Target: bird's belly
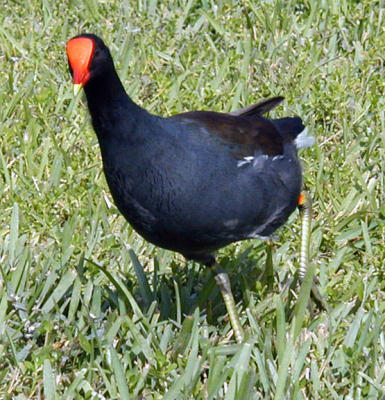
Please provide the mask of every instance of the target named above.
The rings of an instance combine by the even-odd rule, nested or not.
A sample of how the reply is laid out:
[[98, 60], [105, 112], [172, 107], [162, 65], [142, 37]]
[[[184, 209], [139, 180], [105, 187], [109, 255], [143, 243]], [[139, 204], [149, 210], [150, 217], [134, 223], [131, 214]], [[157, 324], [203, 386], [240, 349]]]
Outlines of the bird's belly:
[[[299, 171], [285, 172], [292, 180], [288, 186], [284, 184], [277, 173], [272, 170], [272, 176], [261, 177], [257, 175], [247, 176], [239, 180], [235, 174], [232, 178], [219, 171], [215, 179], [205, 180], [196, 173], [184, 179], [147, 168], [137, 174], [128, 174], [127, 171], [122, 172], [117, 169], [105, 168], [106, 178], [116, 205], [120, 211], [137, 232], [147, 240], [158, 246], [185, 254], [194, 253], [201, 251], [211, 252], [233, 242], [249, 238], [270, 235], [284, 223], [295, 208], [301, 184], [301, 180]], [[289, 180], [287, 175], [285, 181]]]

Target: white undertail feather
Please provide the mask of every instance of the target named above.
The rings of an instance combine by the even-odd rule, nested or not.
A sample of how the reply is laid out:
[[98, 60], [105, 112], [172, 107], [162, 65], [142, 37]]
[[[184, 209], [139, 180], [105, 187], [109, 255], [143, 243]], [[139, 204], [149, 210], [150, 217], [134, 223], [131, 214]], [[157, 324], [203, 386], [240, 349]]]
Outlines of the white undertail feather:
[[308, 134], [308, 130], [306, 127], [296, 138], [294, 141], [297, 149], [300, 149], [310, 147], [314, 145], [315, 143], [315, 137]]

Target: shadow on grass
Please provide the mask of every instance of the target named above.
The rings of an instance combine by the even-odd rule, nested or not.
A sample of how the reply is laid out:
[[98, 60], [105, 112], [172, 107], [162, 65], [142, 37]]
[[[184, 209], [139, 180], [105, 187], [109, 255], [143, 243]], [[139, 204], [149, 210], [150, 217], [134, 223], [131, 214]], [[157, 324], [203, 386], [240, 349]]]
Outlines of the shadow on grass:
[[[125, 301], [128, 310], [132, 307], [132, 298], [143, 314], [159, 312], [159, 321], [174, 320], [179, 326], [186, 316], [192, 315], [197, 309], [206, 316], [207, 323], [215, 326], [221, 320], [227, 317], [227, 312], [213, 274], [210, 269], [197, 263], [180, 259], [180, 261], [171, 260], [169, 267], [172, 272], [159, 273], [159, 261], [156, 255], [154, 259], [154, 271], [150, 273], [145, 272], [141, 264], [133, 251], [129, 250], [132, 263], [134, 264], [136, 279], [124, 277], [124, 281], [119, 281], [117, 276], [90, 260], [86, 260], [109, 278], [110, 284], [103, 285], [102, 290], [105, 294], [103, 307], [104, 311], [117, 309], [121, 310], [121, 300]], [[251, 301], [255, 303], [274, 294], [279, 290], [278, 286], [274, 283], [275, 275], [272, 257], [273, 245], [269, 243], [263, 243], [256, 246], [251, 245], [239, 253], [219, 256], [217, 260], [229, 275], [236, 303], [242, 303], [242, 308], [248, 307]], [[297, 283], [291, 276], [285, 277], [286, 283], [283, 295], [287, 300], [286, 314], [291, 315], [293, 300], [290, 289]], [[133, 296], [129, 300], [127, 291]], [[256, 247], [259, 251], [256, 255]], [[77, 271], [82, 275], [82, 271]]]

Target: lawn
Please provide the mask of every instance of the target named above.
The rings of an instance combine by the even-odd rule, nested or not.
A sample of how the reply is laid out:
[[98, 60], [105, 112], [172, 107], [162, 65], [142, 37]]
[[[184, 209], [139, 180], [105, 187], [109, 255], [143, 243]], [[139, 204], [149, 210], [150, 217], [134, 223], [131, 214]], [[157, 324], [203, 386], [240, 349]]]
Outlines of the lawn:
[[[385, 399], [385, 246], [385, 103], [384, 97], [385, 1], [328, 0], [170, 1], [142, 0], [100, 1], [3, 0], [0, 10], [0, 399], [240, 399]], [[133, 100], [154, 114], [167, 115], [196, 109], [231, 111], [270, 96], [285, 95], [285, 103], [272, 112], [273, 116], [300, 115], [317, 140], [317, 146], [302, 151], [304, 183], [313, 200], [313, 211], [310, 276], [313, 272], [328, 309], [319, 308], [308, 296], [306, 281], [302, 288], [297, 278], [301, 224], [296, 211], [271, 244], [254, 239], [228, 246], [217, 254], [221, 265], [229, 273], [247, 341], [236, 345], [219, 291], [209, 270], [176, 254], [157, 248], [139, 237], [115, 209], [104, 178], [97, 139], [92, 130], [84, 98], [74, 98], [65, 53], [65, 41], [82, 31], [100, 34], [111, 49], [121, 79]]]

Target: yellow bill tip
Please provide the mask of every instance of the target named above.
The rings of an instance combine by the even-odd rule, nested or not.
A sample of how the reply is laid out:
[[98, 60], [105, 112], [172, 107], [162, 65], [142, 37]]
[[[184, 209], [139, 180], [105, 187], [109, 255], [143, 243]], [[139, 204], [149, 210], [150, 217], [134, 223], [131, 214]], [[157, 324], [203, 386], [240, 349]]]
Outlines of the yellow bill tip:
[[82, 88], [82, 84], [78, 83], [79, 84], [74, 84], [73, 87], [73, 92], [75, 96], [77, 96], [81, 90]]

